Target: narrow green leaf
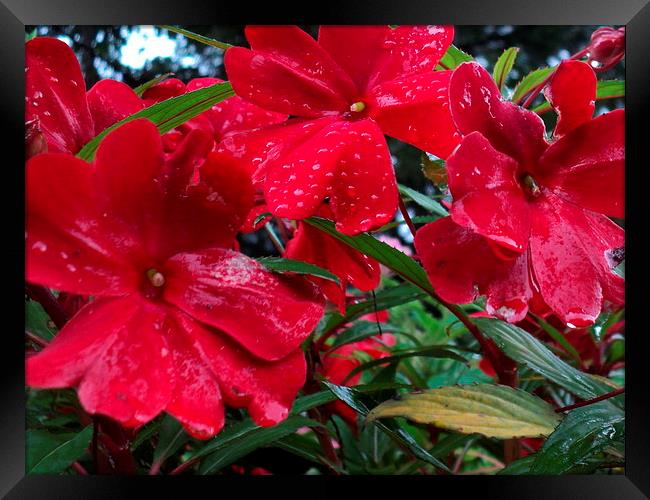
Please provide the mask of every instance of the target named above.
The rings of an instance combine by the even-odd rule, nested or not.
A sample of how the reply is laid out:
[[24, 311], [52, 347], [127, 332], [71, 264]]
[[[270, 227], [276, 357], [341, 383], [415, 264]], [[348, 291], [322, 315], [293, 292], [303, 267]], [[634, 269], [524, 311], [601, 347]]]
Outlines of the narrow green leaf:
[[401, 195], [406, 196], [414, 202], [426, 210], [442, 217], [447, 216], [448, 212], [442, 205], [428, 196], [421, 193], [406, 186], [398, 185], [398, 189]]
[[256, 229], [260, 229], [256, 227], [258, 226], [257, 225], [264, 220], [272, 217], [272, 214], [269, 212], [265, 212], [259, 215], [254, 219], [253, 226]]
[[[382, 422], [377, 421], [372, 423], [379, 428], [397, 442], [407, 447], [415, 457], [433, 465], [448, 472], [450, 472], [446, 465], [423, 448], [416, 442], [412, 436], [402, 429], [395, 423], [390, 421]], [[364, 417], [368, 416], [369, 410], [365, 404], [361, 401], [359, 392], [355, 389], [337, 385], [327, 382], [323, 383], [342, 401], [350, 406]]]
[[493, 72], [493, 77], [500, 90], [502, 90], [504, 86], [509, 74], [513, 67], [519, 50], [517, 47], [510, 47], [503, 52], [495, 64]]
[[305, 218], [305, 222], [321, 230], [366, 255], [370, 256], [394, 271], [406, 280], [414, 284], [423, 290], [428, 291], [434, 291], [423, 268], [412, 258], [400, 251], [366, 233], [362, 233], [355, 236], [348, 236], [338, 232], [331, 221], [317, 217]]
[[535, 455], [529, 455], [514, 461], [509, 464], [504, 468], [497, 472], [497, 475], [530, 475], [530, 469], [535, 459]]
[[543, 319], [542, 317], [535, 315], [534, 318], [540, 325], [544, 330], [547, 333], [559, 344], [566, 350], [568, 354], [572, 356], [578, 363], [581, 363], [580, 355], [576, 349], [571, 345], [562, 333], [556, 329], [550, 324]]
[[459, 49], [459, 48], [452, 44], [447, 51], [440, 61], [437, 69], [448, 69], [452, 70], [454, 69], [464, 62], [469, 62], [474, 60], [472, 56]]
[[101, 141], [109, 132], [128, 122], [140, 118], [146, 118], [156, 125], [162, 135], [205, 111], [214, 105], [234, 95], [230, 82], [225, 82], [198, 89], [176, 97], [165, 100], [144, 109], [126, 118], [106, 129], [85, 145], [77, 155], [81, 159], [88, 161], [92, 160]]
[[165, 415], [161, 423], [158, 443], [154, 452], [153, 459], [153, 463], [160, 465], [171, 456], [178, 451], [179, 448], [189, 441], [189, 436], [184, 430], [182, 426], [176, 419], [169, 415]]
[[365, 314], [375, 311], [375, 307], [379, 311], [392, 308], [392, 307], [423, 299], [427, 296], [422, 290], [410, 283], [402, 283], [402, 284], [381, 290], [375, 294], [375, 298], [347, 305], [345, 315], [335, 312], [330, 315], [320, 331], [324, 333], [354, 320]]
[[37, 35], [37, 30], [35, 27], [31, 32], [27, 33], [25, 33], [25, 42], [27, 42], [36, 37]]
[[159, 25], [160, 28], [179, 34], [203, 44], [219, 48], [225, 50], [233, 46], [233, 45], [210, 38], [193, 32], [185, 29], [169, 25]]
[[92, 434], [92, 426], [88, 426], [78, 433], [55, 434], [40, 430], [26, 430], [26, 468], [28, 474], [51, 474], [60, 473], [80, 458], [87, 450]]
[[136, 94], [140, 97], [150, 88], [165, 80], [174, 75], [174, 73], [168, 72], [170, 73], [165, 73], [158, 76], [138, 86], [133, 89]]
[[392, 355], [381, 358], [372, 360], [361, 364], [350, 371], [346, 378], [345, 382], [358, 373], [380, 365], [398, 363], [404, 359], [415, 357], [426, 357], [448, 359], [452, 359], [466, 364], [468, 360], [457, 353], [452, 346], [425, 346], [418, 348], [392, 351]]
[[[377, 323], [372, 321], [358, 321], [346, 330], [336, 335], [329, 349], [332, 350], [343, 345], [359, 341], [372, 336], [380, 334]], [[397, 327], [393, 325], [382, 323], [381, 328], [382, 333], [390, 332], [393, 333], [398, 333], [399, 331]]]
[[296, 260], [277, 257], [264, 257], [257, 260], [272, 272], [281, 273], [293, 273], [304, 274], [314, 276], [340, 284], [339, 278], [327, 270], [312, 264]]
[[536, 454], [530, 470], [531, 474], [561, 474], [570, 472], [577, 466], [586, 462], [596, 454], [601, 452], [615, 441], [623, 439], [625, 415], [623, 411], [605, 402], [601, 402], [570, 411], [555, 431], [551, 434], [542, 447]]
[[230, 441], [205, 458], [202, 462], [199, 470], [199, 474], [203, 475], [215, 473], [224, 467], [231, 464], [237, 460], [258, 448], [269, 445], [275, 441], [293, 433], [300, 428], [305, 426], [312, 427], [323, 425], [314, 420], [299, 416], [293, 416], [274, 426], [265, 428], [257, 427], [250, 430], [246, 435]]
[[[604, 80], [602, 81], [598, 81], [597, 85], [596, 100], [604, 100], [614, 98], [625, 97], [625, 80]], [[546, 101], [531, 109], [533, 112], [542, 113], [549, 111], [551, 108], [550, 102]]]
[[379, 418], [392, 417], [403, 417], [421, 424], [429, 424], [440, 428], [468, 434], [478, 433], [490, 437], [504, 439], [546, 436], [553, 432], [561, 418], [547, 402], [522, 390], [501, 385], [487, 384], [450, 386], [402, 395], [396, 400], [388, 400], [376, 407], [368, 414], [366, 421], [371, 422]]
[[273, 446], [291, 453], [304, 459], [321, 465], [326, 460], [322, 455], [322, 451], [319, 445], [315, 440], [311, 439], [307, 436], [296, 434], [290, 434], [285, 437], [274, 442]]
[[526, 365], [532, 370], [583, 399], [590, 399], [613, 390], [610, 386], [570, 366], [555, 355], [537, 339], [521, 328], [492, 318], [474, 318], [475, 322], [482, 332], [494, 341], [501, 350], [508, 356], [519, 363]]
[[518, 103], [535, 87], [541, 84], [557, 67], [543, 67], [535, 70], [527, 74], [516, 86], [512, 98], [512, 102]]

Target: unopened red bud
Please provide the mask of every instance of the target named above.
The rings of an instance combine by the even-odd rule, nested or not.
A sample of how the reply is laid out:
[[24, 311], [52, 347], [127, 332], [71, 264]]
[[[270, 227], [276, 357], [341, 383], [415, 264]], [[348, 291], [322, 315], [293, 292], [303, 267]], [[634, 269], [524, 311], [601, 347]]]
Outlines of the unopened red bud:
[[589, 63], [595, 71], [600, 72], [606, 71], [610, 69], [623, 59], [625, 52], [625, 27], [617, 29], [609, 27], [603, 27], [593, 32], [587, 55]]

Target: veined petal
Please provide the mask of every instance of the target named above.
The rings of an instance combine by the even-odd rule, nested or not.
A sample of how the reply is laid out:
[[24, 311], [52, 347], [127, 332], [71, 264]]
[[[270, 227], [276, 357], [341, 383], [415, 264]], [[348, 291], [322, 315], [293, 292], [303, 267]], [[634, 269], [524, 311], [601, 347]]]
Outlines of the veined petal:
[[544, 90], [544, 94], [558, 114], [557, 123], [554, 132], [554, 137], [559, 137], [588, 121], [592, 118], [595, 106], [597, 79], [593, 69], [586, 63], [576, 60], [565, 60], [557, 68], [550, 83]]
[[226, 50], [224, 61], [229, 79], [237, 95], [265, 109], [297, 116], [312, 117], [346, 111], [354, 100], [356, 89], [352, 81], [310, 35], [294, 26], [248, 26], [245, 31], [252, 50], [236, 47]]
[[518, 322], [524, 318], [528, 310], [528, 302], [532, 296], [532, 291], [528, 267], [528, 253], [524, 252], [514, 259], [504, 260], [496, 256], [485, 238], [454, 223], [451, 217], [445, 217], [423, 227], [416, 232], [415, 246], [435, 290], [446, 301], [460, 304], [472, 302], [482, 293], [488, 297], [488, 311], [510, 322]]
[[512, 251], [521, 252], [526, 249], [530, 230], [530, 219], [528, 202], [516, 178], [518, 165], [515, 160], [493, 148], [486, 138], [476, 131], [464, 137], [460, 145], [448, 159], [449, 187], [454, 199], [451, 211], [452, 218], [458, 224], [473, 230]]
[[378, 124], [384, 133], [445, 159], [459, 143], [460, 137], [453, 122], [449, 108], [449, 82], [452, 71], [432, 71], [408, 76], [386, 82], [372, 88], [367, 95], [368, 113]]
[[303, 278], [279, 276], [272, 274], [256, 261], [237, 252], [223, 249], [212, 249], [194, 253], [184, 253], [176, 255], [165, 264], [163, 273], [166, 279], [164, 294], [165, 299], [198, 320], [223, 331], [256, 356], [268, 360], [277, 360], [295, 350], [312, 331], [322, 316], [323, 304], [314, 287]]
[[624, 110], [616, 110], [599, 116], [574, 129], [550, 146], [539, 162], [540, 181], [560, 197], [581, 207], [614, 217], [624, 218], [624, 189], [625, 139]]
[[499, 151], [513, 158], [525, 167], [535, 164], [548, 145], [544, 137], [545, 127], [541, 117], [534, 113], [505, 100], [489, 73], [477, 63], [467, 61], [454, 70], [449, 86], [450, 92], [451, 114], [460, 133], [466, 135], [478, 131]]
[[108, 79], [103, 79], [98, 82], [88, 91], [86, 95], [90, 112], [93, 119], [94, 127], [94, 136], [98, 135], [107, 128], [127, 117], [143, 109], [145, 105], [138, 95], [127, 85], [119, 81]]
[[26, 85], [25, 110], [26, 121], [38, 118], [41, 130], [46, 138], [49, 152], [68, 153], [75, 154], [94, 137], [94, 125], [87, 105], [85, 84], [80, 66], [72, 49], [62, 41], [47, 37], [36, 37], [25, 44]]
[[612, 252], [624, 246], [624, 231], [604, 216], [583, 210], [553, 195], [549, 195], [544, 199], [539, 201], [532, 212], [532, 225], [530, 249], [534, 275], [544, 301], [565, 323], [578, 327], [591, 325], [600, 313], [604, 297], [610, 302], [621, 303], [624, 295], [624, 280], [612, 271], [615, 264]]
[[176, 321], [181, 328], [196, 354], [219, 382], [224, 399], [229, 406], [248, 408], [251, 417], [258, 425], [265, 426], [275, 425], [287, 417], [298, 390], [304, 385], [306, 373], [306, 365], [303, 352], [297, 347], [280, 360], [271, 362], [262, 360], [254, 356], [219, 332], [204, 326], [179, 312], [176, 316]]

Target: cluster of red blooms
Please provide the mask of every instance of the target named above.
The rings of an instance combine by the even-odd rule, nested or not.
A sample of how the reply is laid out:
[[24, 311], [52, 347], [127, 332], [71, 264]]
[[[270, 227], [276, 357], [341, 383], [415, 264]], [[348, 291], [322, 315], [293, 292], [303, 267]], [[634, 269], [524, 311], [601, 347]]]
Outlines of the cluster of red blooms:
[[[623, 218], [624, 111], [618, 110], [593, 118], [597, 78], [589, 63], [563, 61], [544, 90], [559, 118], [550, 140], [539, 116], [504, 99], [490, 75], [476, 63], [464, 63], [453, 71], [436, 69], [455, 36], [450, 26], [410, 26], [322, 27], [316, 40], [296, 27], [247, 27], [249, 48], [229, 48], [224, 58], [228, 78], [236, 94], [162, 137], [151, 122], [137, 118], [107, 134], [91, 164], [74, 156], [87, 142], [111, 125], [155, 103], [215, 83], [218, 79], [165, 80], [139, 95], [121, 82], [104, 79], [87, 91], [78, 62], [69, 47], [56, 39], [36, 38], [26, 43], [27, 281], [91, 300], [76, 313], [47, 348], [27, 360], [27, 384], [39, 388], [75, 387], [86, 411], [108, 415], [128, 427], [140, 426], [164, 411], [174, 415], [194, 437], [205, 438], [218, 433], [224, 423], [224, 405], [247, 408], [257, 424], [270, 426], [285, 418], [305, 380], [306, 367], [301, 345], [322, 317], [325, 297], [345, 312], [347, 285], [369, 292], [380, 284], [380, 264], [300, 221], [283, 255], [332, 270], [342, 283], [275, 274], [237, 251], [236, 233], [252, 230], [252, 220], [263, 211], [296, 222], [315, 214], [335, 221], [337, 230], [349, 235], [378, 228], [393, 219], [398, 205], [397, 185], [385, 134], [445, 159], [452, 198], [450, 215], [420, 228], [414, 241], [418, 254], [439, 296], [452, 303], [468, 303], [485, 294], [489, 313], [511, 322], [521, 321], [529, 310], [552, 312], [565, 323], [582, 327], [592, 323], [605, 305], [623, 303], [623, 279], [613, 272], [624, 243], [624, 231], [607, 217]], [[385, 351], [376, 338], [325, 355], [322, 372], [338, 383], [351, 368], [350, 352], [359, 349], [379, 358]]]

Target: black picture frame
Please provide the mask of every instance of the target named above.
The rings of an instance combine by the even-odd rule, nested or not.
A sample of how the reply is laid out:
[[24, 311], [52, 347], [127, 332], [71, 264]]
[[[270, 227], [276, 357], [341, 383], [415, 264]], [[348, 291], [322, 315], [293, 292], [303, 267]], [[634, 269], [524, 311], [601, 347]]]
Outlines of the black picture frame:
[[[650, 0], [371, 0], [359, 1], [331, 0], [314, 5], [309, 13], [292, 4], [187, 0], [94, 1], [88, 0], [0, 0], [0, 103], [4, 143], [0, 202], [4, 228], [3, 255], [3, 341], [0, 386], [0, 493], [9, 498], [124, 498], [150, 496], [177, 498], [187, 494], [188, 487], [200, 486], [212, 496], [225, 494], [222, 488], [227, 483], [237, 495], [256, 492], [304, 495], [349, 490], [351, 484], [360, 487], [370, 495], [391, 490], [411, 494], [415, 485], [432, 495], [472, 495], [482, 499], [633, 499], [650, 498], [650, 433], [648, 421], [650, 395], [644, 363], [647, 358], [643, 320], [647, 272], [643, 245], [637, 235], [644, 235], [644, 195], [646, 185], [641, 175], [650, 165], [643, 124], [650, 111]], [[89, 476], [25, 476], [25, 439], [24, 343], [19, 329], [24, 320], [21, 294], [24, 289], [24, 135], [24, 25], [49, 24], [111, 25], [116, 24], [273, 24], [420, 24], [424, 23], [548, 25], [626, 25], [626, 230], [633, 235], [627, 248], [627, 335], [626, 384], [626, 476], [517, 476], [341, 477], [165, 478]]]

